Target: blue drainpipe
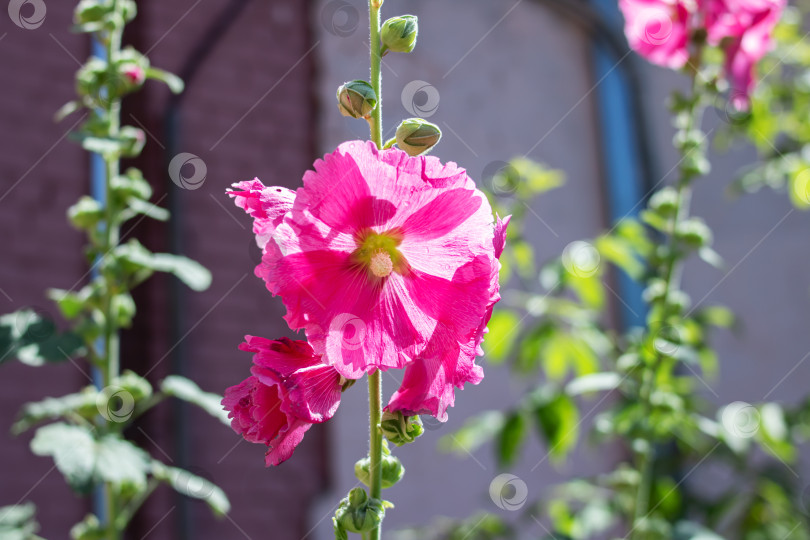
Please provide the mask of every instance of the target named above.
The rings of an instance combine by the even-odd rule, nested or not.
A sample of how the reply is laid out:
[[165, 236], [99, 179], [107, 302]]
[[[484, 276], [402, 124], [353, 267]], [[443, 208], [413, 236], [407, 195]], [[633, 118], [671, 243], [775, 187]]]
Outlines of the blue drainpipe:
[[[597, 102], [602, 151], [602, 163], [605, 175], [608, 209], [611, 226], [626, 217], [636, 217], [644, 205], [639, 203], [645, 196], [637, 129], [626, 75], [620, 63], [631, 62], [632, 58], [620, 58], [609, 48], [596, 39], [592, 45], [594, 81], [601, 81], [595, 91]], [[617, 291], [624, 303], [619, 303], [622, 327], [644, 326], [647, 309], [642, 299], [642, 287], [619, 269], [618, 274]], [[604, 20], [620, 29], [624, 23], [616, 0], [590, 0], [596, 11], [602, 14]]]
[[[106, 204], [106, 188], [105, 184], [106, 168], [105, 163], [101, 155], [93, 152], [90, 156], [90, 186], [91, 196], [96, 200], [104, 207]], [[99, 486], [94, 490], [93, 497], [93, 504], [94, 512], [104, 524], [107, 515], [105, 494], [103, 486]], [[91, 43], [91, 52], [93, 56], [103, 59], [106, 59], [106, 50], [100, 43], [93, 39]], [[103, 387], [103, 373], [97, 368], [92, 368], [92, 376], [95, 386], [100, 389]], [[92, 269], [92, 278], [97, 277], [98, 273], [97, 266]], [[100, 338], [96, 346], [99, 351], [103, 346], [103, 342]]]

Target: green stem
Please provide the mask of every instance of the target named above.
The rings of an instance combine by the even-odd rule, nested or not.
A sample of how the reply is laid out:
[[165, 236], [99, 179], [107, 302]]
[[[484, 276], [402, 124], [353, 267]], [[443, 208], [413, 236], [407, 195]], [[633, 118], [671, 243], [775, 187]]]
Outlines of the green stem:
[[[370, 476], [370, 497], [380, 499], [382, 487], [382, 472], [381, 468], [382, 454], [382, 435], [380, 427], [381, 415], [381, 376], [379, 370], [376, 370], [368, 375], [369, 395], [370, 425], [370, 466], [369, 470]], [[369, 540], [379, 540], [381, 533], [381, 526], [369, 532], [368, 536]]]
[[[380, 370], [376, 370], [368, 375], [369, 399], [370, 441], [369, 446], [370, 468], [370, 497], [380, 499], [382, 488], [382, 435], [380, 427], [381, 417], [382, 391]], [[370, 83], [377, 96], [377, 104], [369, 119], [371, 138], [378, 148], [382, 148], [382, 128], [381, 59], [380, 24], [380, 9], [384, 0], [369, 0], [370, 40]], [[381, 535], [381, 526], [368, 532], [367, 536], [363, 535], [364, 540], [379, 540]]]
[[[635, 450], [637, 462], [636, 467], [640, 474], [639, 483], [634, 506], [632, 526], [630, 535], [631, 539], [643, 538], [644, 534], [641, 524], [648, 516], [652, 492], [655, 464], [654, 448], [655, 442], [651, 429], [650, 420], [652, 412], [651, 396], [655, 388], [656, 378], [663, 362], [662, 354], [655, 349], [655, 338], [665, 326], [672, 313], [672, 294], [680, 288], [681, 277], [684, 259], [679, 249], [676, 232], [679, 224], [689, 218], [692, 194], [693, 173], [682, 168], [676, 187], [676, 197], [675, 208], [668, 232], [666, 258], [658, 274], [664, 278], [664, 292], [652, 307], [657, 309], [661, 319], [649, 322], [649, 333], [644, 345], [655, 355], [652, 362], [645, 365], [639, 392], [639, 401], [642, 407], [642, 417], [645, 424], [644, 438]], [[694, 67], [691, 72], [692, 82], [692, 91], [687, 125], [682, 129], [686, 133], [691, 133], [700, 123], [703, 109], [699, 99], [700, 93], [698, 68]], [[695, 65], [700, 65], [700, 48], [696, 55]], [[686, 160], [687, 155], [681, 157]]]
[[[118, 331], [113, 306], [116, 283], [115, 277], [105, 270], [102, 262], [101, 276], [104, 283], [103, 313], [104, 317], [103, 348], [103, 364], [102, 368], [103, 384], [106, 387], [114, 383], [120, 372], [120, 347]], [[116, 214], [117, 210], [112, 202], [112, 183], [119, 173], [119, 156], [105, 154], [103, 158], [105, 162], [105, 227], [102, 258], [109, 256], [119, 242], [120, 234]], [[105, 482], [106, 523], [109, 540], [117, 540], [121, 538], [122, 527], [119, 522], [119, 503], [114, 485]], [[113, 98], [115, 90], [111, 84], [107, 88], [106, 103], [104, 114], [109, 126], [108, 135], [112, 138], [117, 137], [120, 129], [120, 100]], [[106, 37], [106, 56], [112, 81], [116, 81], [114, 60], [120, 52], [123, 28], [114, 28]], [[108, 420], [103, 427], [104, 432], [115, 431], [120, 426]], [[118, 9], [117, 1], [113, 0], [113, 8]]]
[[371, 139], [376, 144], [378, 148], [382, 148], [382, 116], [381, 112], [382, 106], [381, 81], [381, 53], [380, 30], [380, 9], [384, 0], [369, 0], [370, 36], [370, 83], [376, 94], [377, 98], [377, 105], [371, 114], [369, 119]]

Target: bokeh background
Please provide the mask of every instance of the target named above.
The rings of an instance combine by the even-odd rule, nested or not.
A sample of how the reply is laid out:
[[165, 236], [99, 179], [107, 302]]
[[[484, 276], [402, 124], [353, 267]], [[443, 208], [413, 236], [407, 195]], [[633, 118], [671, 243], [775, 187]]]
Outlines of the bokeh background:
[[[295, 188], [314, 159], [349, 138], [368, 138], [366, 124], [339, 116], [333, 94], [342, 81], [368, 76], [366, 4], [360, 0], [291, 1], [287, 0], [143, 0], [124, 40], [149, 54], [153, 64], [184, 76], [188, 90], [179, 100], [155, 83], [125, 102], [123, 120], [150, 133], [145, 152], [136, 163], [155, 187], [155, 201], [173, 208], [172, 224], [144, 222], [125, 232], [155, 250], [177, 249], [213, 270], [213, 286], [202, 294], [180, 289], [166, 276], [157, 276], [135, 292], [140, 314], [123, 337], [124, 366], [159, 377], [179, 371], [216, 393], [244, 378], [251, 356], [236, 349], [243, 335], [291, 335], [281, 319], [283, 307], [251, 273], [260, 256], [251, 236], [249, 220], [223, 194], [229, 183], [258, 176], [266, 183]], [[382, 99], [385, 131], [393, 130], [402, 118], [420, 114], [441, 127], [445, 136], [434, 154], [465, 166], [474, 179], [484, 181], [505, 161], [523, 155], [565, 172], [567, 183], [534, 202], [532, 239], [543, 259], [558, 256], [569, 242], [596, 235], [615, 218], [617, 190], [643, 197], [651, 187], [670, 180], [677, 161], [665, 100], [672, 89], [686, 83], [680, 76], [647, 65], [623, 49], [615, 2], [608, 0], [385, 0], [383, 15], [418, 14], [421, 32], [415, 53], [384, 58]], [[25, 31], [0, 12], [0, 312], [28, 306], [48, 314], [54, 311], [42, 291], [48, 287], [70, 288], [87, 274], [81, 235], [66, 224], [64, 210], [89, 189], [89, 156], [66, 138], [75, 118], [54, 125], [53, 113], [74, 95], [72, 75], [91, 50], [86, 37], [69, 33], [74, 2], [47, 1], [47, 16], [41, 27]], [[793, 403], [806, 393], [810, 379], [810, 293], [809, 215], [792, 209], [785, 194], [766, 192], [731, 200], [725, 190], [737, 172], [755, 157], [751, 149], [740, 146], [713, 157], [713, 172], [698, 184], [693, 213], [704, 217], [716, 235], [715, 247], [729, 263], [724, 272], [701, 265], [687, 266], [684, 287], [696, 302], [728, 305], [741, 317], [743, 332], [717, 334], [722, 376], [705, 384], [705, 397], [717, 402], [773, 400]], [[165, 404], [146, 416], [128, 434], [155, 454], [214, 480], [229, 493], [234, 510], [225, 520], [214, 520], [203, 504], [162, 491], [136, 516], [130, 538], [179, 539], [266, 538], [292, 540], [332, 538], [330, 517], [339, 498], [355, 485], [353, 463], [367, 451], [367, 398], [361, 385], [347, 393], [334, 420], [310, 430], [293, 458], [277, 469], [264, 469], [262, 448], [247, 443], [201, 412]], [[435, 443], [479, 410], [509, 407], [526, 381], [510, 380], [504, 369], [487, 367], [485, 382], [458, 393], [448, 424], [431, 426], [419, 442], [397, 451], [407, 469], [406, 480], [389, 491], [397, 506], [386, 519], [387, 530], [423, 523], [438, 515], [464, 517], [481, 508], [499, 513], [487, 491], [497, 472], [488, 446], [463, 459], [438, 453]], [[7, 363], [0, 373], [0, 505], [35, 501], [44, 538], [59, 538], [89, 510], [71, 494], [49, 459], [30, 456], [27, 435], [14, 438], [7, 431], [23, 402], [72, 391], [87, 383], [87, 366], [69, 363], [42, 369]], [[610, 468], [623, 449], [581, 447], [570, 462], [555, 470], [539, 440], [512, 471], [527, 483], [532, 497], [541, 495], [557, 478]], [[180, 151], [198, 155], [208, 169], [204, 184], [196, 190], [180, 190], [167, 175], [167, 162]], [[707, 130], [729, 121], [723, 102], [707, 119]], [[713, 470], [695, 475], [696, 481], [712, 485]], [[622, 304], [615, 299], [615, 325], [622, 324]], [[397, 383], [385, 376], [385, 394], [393, 392]]]

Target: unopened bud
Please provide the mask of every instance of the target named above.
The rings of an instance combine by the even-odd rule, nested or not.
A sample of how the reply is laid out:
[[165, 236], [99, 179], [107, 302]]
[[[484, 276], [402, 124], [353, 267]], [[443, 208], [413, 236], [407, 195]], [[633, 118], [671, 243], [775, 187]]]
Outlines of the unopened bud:
[[673, 216], [676, 212], [679, 204], [677, 192], [672, 187], [664, 187], [650, 198], [649, 207], [660, 215], [666, 217]]
[[385, 515], [385, 504], [381, 499], [369, 498], [364, 488], [353, 488], [348, 496], [342, 499], [333, 520], [337, 537], [343, 537], [344, 532], [363, 533], [379, 527]]
[[140, 87], [144, 82], [146, 78], [145, 70], [139, 65], [132, 63], [126, 63], [128, 64], [123, 64], [119, 67], [119, 71], [123, 77], [125, 81], [135, 88]]
[[411, 156], [416, 156], [424, 154], [431, 150], [440, 140], [442, 135], [438, 126], [419, 118], [412, 118], [403, 121], [396, 130], [396, 141], [399, 148], [403, 150]]
[[392, 412], [384, 411], [381, 422], [381, 430], [386, 439], [395, 445], [400, 446], [412, 442], [423, 433], [423, 427], [421, 421], [418, 416], [406, 417], [399, 411]]
[[367, 82], [362, 80], [355, 80], [344, 83], [338, 90], [337, 95], [339, 109], [342, 115], [357, 118], [365, 118], [376, 108], [377, 102], [377, 97], [375, 92], [371, 85]]
[[[383, 490], [389, 488], [396, 484], [404, 475], [405, 469], [399, 459], [394, 456], [384, 454], [382, 457], [381, 467], [382, 485]], [[355, 465], [355, 474], [359, 481], [370, 487], [370, 458], [366, 457], [357, 461]]]
[[699, 219], [693, 218], [678, 224], [675, 232], [678, 238], [693, 247], [703, 247], [711, 244], [713, 238], [712, 233], [706, 223]]
[[143, 130], [130, 126], [125, 126], [120, 129], [119, 135], [121, 142], [121, 155], [125, 157], [135, 157], [139, 155], [143, 149], [146, 139]]
[[381, 39], [384, 51], [389, 51], [405, 53], [411, 52], [415, 47], [418, 31], [418, 21], [416, 16], [410, 15], [402, 15], [404, 16], [394, 17], [384, 22], [381, 28]]

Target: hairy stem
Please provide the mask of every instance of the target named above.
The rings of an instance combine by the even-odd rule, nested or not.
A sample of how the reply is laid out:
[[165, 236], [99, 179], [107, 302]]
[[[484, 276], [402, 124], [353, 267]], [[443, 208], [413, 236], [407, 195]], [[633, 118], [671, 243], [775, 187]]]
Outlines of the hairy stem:
[[[382, 434], [380, 429], [381, 411], [381, 376], [379, 370], [376, 370], [368, 376], [369, 392], [370, 426], [370, 465], [369, 469], [370, 479], [370, 497], [379, 499], [381, 497], [382, 483], [382, 471], [381, 467], [382, 455]], [[368, 535], [368, 540], [379, 540], [381, 535], [381, 526], [370, 531]]]
[[[112, 203], [112, 183], [119, 173], [119, 157], [115, 155], [105, 154], [105, 179], [105, 226], [101, 258], [102, 269], [100, 274], [104, 284], [103, 289], [104, 293], [103, 306], [104, 319], [102, 373], [104, 387], [111, 386], [120, 373], [120, 348], [118, 330], [113, 306], [116, 286], [115, 277], [103, 268], [103, 259], [109, 255], [119, 242], [120, 233], [117, 222], [116, 209]], [[109, 540], [117, 540], [122, 536], [118, 517], [119, 507], [115, 487], [110, 483], [105, 483], [106, 521]], [[115, 91], [111, 82], [106, 91], [104, 114], [109, 126], [109, 135], [112, 139], [117, 136], [120, 128], [120, 99], [113, 99]], [[115, 81], [115, 60], [119, 53], [122, 37], [122, 28], [114, 28], [106, 37], [106, 57], [111, 75], [110, 80]], [[117, 423], [108, 420], [103, 431], [110, 432], [118, 428]], [[114, 9], [118, 8], [117, 1], [113, 0]]]
[[[381, 471], [382, 451], [382, 434], [380, 429], [382, 392], [380, 371], [376, 370], [368, 375], [369, 393], [370, 427], [370, 446], [369, 450], [370, 464], [370, 497], [381, 499], [382, 482]], [[369, 119], [371, 138], [378, 148], [382, 148], [382, 127], [381, 64], [380, 21], [380, 10], [383, 0], [369, 0], [370, 42], [370, 83], [377, 96], [377, 105]], [[368, 532], [368, 540], [379, 540], [381, 535], [381, 526]]]
[[381, 112], [382, 106], [381, 81], [381, 53], [380, 30], [380, 10], [383, 0], [369, 0], [370, 38], [370, 83], [376, 94], [377, 98], [377, 105], [369, 119], [371, 140], [376, 144], [378, 148], [382, 148], [382, 116]]
[[[634, 540], [645, 536], [642, 524], [649, 514], [653, 483], [655, 464], [654, 450], [655, 442], [650, 419], [653, 409], [651, 399], [655, 386], [657, 376], [663, 362], [662, 354], [655, 348], [655, 341], [661, 331], [665, 328], [668, 318], [674, 314], [672, 296], [675, 291], [679, 290], [684, 259], [678, 245], [677, 233], [678, 225], [689, 219], [692, 194], [692, 183], [695, 174], [691, 169], [682, 167], [680, 176], [676, 185], [675, 209], [668, 228], [666, 258], [658, 273], [664, 281], [664, 290], [662, 295], [653, 305], [660, 315], [659, 319], [649, 322], [649, 332], [644, 346], [655, 355], [653, 361], [645, 365], [639, 392], [639, 399], [645, 424], [643, 432], [645, 437], [635, 449], [636, 455], [636, 467], [640, 475], [632, 519], [630, 537]], [[683, 133], [690, 133], [700, 125], [703, 110], [700, 100], [701, 89], [698, 80], [700, 76], [698, 72], [701, 51], [699, 47], [691, 70], [692, 90], [689, 97], [688, 120], [683, 128]], [[687, 160], [689, 156], [686, 152], [682, 157], [682, 161]], [[688, 152], [699, 150], [694, 148]]]

